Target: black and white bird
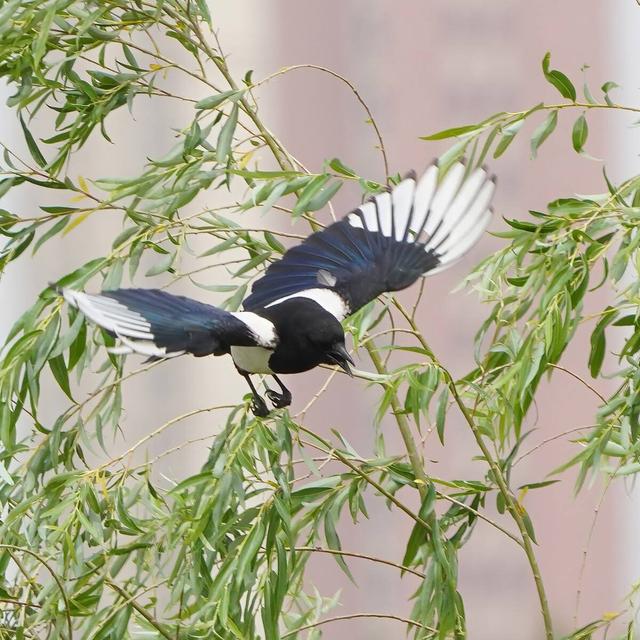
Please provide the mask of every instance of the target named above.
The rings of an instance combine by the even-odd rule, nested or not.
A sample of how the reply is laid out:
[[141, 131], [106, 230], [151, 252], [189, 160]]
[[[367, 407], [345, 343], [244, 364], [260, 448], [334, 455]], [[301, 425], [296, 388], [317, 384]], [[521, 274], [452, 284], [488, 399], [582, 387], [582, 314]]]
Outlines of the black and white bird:
[[418, 181], [413, 172], [392, 188], [373, 197], [340, 220], [311, 235], [269, 266], [264, 275], [254, 283], [251, 294], [243, 301], [244, 311], [229, 312], [194, 300], [155, 289], [121, 289], [92, 294], [63, 288], [64, 299], [119, 340], [115, 353], [138, 353], [154, 358], [168, 358], [187, 353], [198, 356], [230, 354], [239, 373], [246, 378], [253, 394], [252, 411], [262, 418], [269, 414], [265, 400], [259, 395], [249, 375], [271, 374], [281, 390], [266, 389], [266, 394], [276, 409], [290, 405], [292, 396], [277, 375], [305, 372], [321, 364], [337, 365], [350, 375], [353, 362], [346, 348], [342, 321], [382, 293], [403, 290], [422, 276], [433, 275], [451, 266], [477, 242], [491, 218], [490, 204], [496, 183], [483, 167], [470, 171], [459, 161], [442, 176], [437, 164], [430, 165]]

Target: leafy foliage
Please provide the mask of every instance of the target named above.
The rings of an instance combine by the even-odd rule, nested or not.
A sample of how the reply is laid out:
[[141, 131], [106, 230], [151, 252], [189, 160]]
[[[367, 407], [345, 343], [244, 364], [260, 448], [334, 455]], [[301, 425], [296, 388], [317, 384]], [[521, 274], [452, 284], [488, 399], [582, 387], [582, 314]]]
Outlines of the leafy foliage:
[[[614, 186], [604, 175], [605, 193], [588, 197], [562, 197], [523, 219], [506, 219], [502, 246], [468, 277], [491, 309], [475, 340], [477, 368], [454, 381], [419, 332], [411, 313], [395, 299], [369, 306], [348, 321], [355, 347], [367, 352], [377, 373], [368, 377], [380, 389], [377, 419], [392, 414], [407, 448], [406, 457], [388, 456], [382, 438], [376, 438], [376, 458], [364, 458], [336, 431], [331, 442], [306, 428], [302, 418], [281, 410], [265, 421], [251, 417], [246, 406], [197, 408], [162, 425], [155, 433], [200, 413], [216, 412], [224, 423], [201, 470], [171, 487], [161, 486], [150, 475], [154, 459], [135, 467], [123, 463], [148, 437], [120, 456], [109, 456], [106, 435], [116, 434], [123, 410], [122, 387], [153, 364], [125, 374], [122, 358], [104, 351], [113, 339], [90, 326], [48, 287], [8, 334], [0, 365], [0, 567], [0, 637], [37, 638], [283, 638], [316, 637], [334, 601], [306, 591], [305, 566], [311, 553], [330, 553], [348, 577], [350, 570], [338, 536], [343, 513], [355, 522], [367, 517], [367, 502], [385, 500], [393, 517], [410, 517], [414, 523], [401, 563], [375, 558], [419, 579], [409, 618], [378, 614], [405, 622], [415, 638], [462, 638], [466, 636], [464, 607], [457, 585], [458, 552], [483, 518], [523, 549], [533, 572], [548, 639], [552, 637], [549, 609], [534, 553], [535, 533], [531, 519], [509, 483], [524, 438], [523, 425], [545, 373], [551, 376], [580, 325], [594, 321], [587, 364], [594, 379], [612, 371], [620, 385], [610, 398], [602, 398], [594, 427], [582, 430], [576, 455], [562, 467], [579, 466], [578, 488], [590, 474], [603, 470], [616, 477], [639, 472], [640, 408], [638, 274], [640, 175]], [[57, 285], [117, 287], [124, 278], [137, 279], [142, 256], [154, 257], [146, 276], [188, 277], [197, 286], [229, 293], [225, 307], [237, 309], [253, 278], [284, 250], [282, 239], [293, 234], [243, 227], [239, 212], [276, 208], [318, 227], [314, 213], [326, 206], [345, 180], [358, 181], [364, 192], [381, 189], [334, 157], [317, 175], [306, 172], [261, 122], [253, 93], [267, 80], [233, 80], [213, 33], [206, 1], [108, 0], [104, 2], [10, 0], [0, 3], [0, 74], [15, 89], [7, 104], [16, 111], [30, 157], [24, 158], [3, 144], [0, 196], [24, 183], [69, 194], [76, 206], [42, 205], [42, 214], [30, 219], [0, 208], [0, 270], [102, 211], [118, 212], [123, 224], [107, 255], [96, 257], [59, 280]], [[69, 158], [95, 135], [107, 138], [111, 112], [133, 106], [139, 96], [191, 102], [193, 119], [181, 128], [175, 147], [150, 163], [140, 175], [119, 179], [74, 180], [66, 173]], [[443, 166], [466, 154], [470, 168], [506, 153], [527, 120], [538, 122], [530, 142], [534, 157], [565, 113], [577, 114], [570, 141], [578, 154], [588, 145], [588, 112], [593, 109], [640, 111], [611, 101], [614, 83], [605, 83], [599, 102], [585, 85], [583, 103], [568, 75], [551, 68], [549, 53], [542, 60], [543, 75], [565, 101], [492, 116], [476, 124], [455, 127], [424, 137], [428, 140], [459, 138], [440, 160]], [[487, 473], [482, 481], [440, 479], [427, 475], [416, 435], [427, 423], [445, 442], [447, 416], [454, 406], [461, 411], [477, 442]], [[180, 266], [195, 237], [205, 234], [212, 244], [199, 258], [221, 260], [233, 278], [233, 285], [206, 285]], [[40, 384], [49, 374], [70, 402], [54, 421], [41, 416]], [[203, 190], [224, 190], [233, 183], [245, 185], [245, 200], [205, 211], [193, 203]], [[166, 71], [188, 74], [207, 90], [207, 97], [174, 96]], [[411, 336], [411, 345], [387, 344], [390, 358], [381, 358], [387, 315]], [[584, 301], [603, 286], [611, 292], [611, 305], [585, 316]], [[44, 107], [58, 114], [44, 139], [33, 134], [31, 125]], [[91, 368], [101, 377], [88, 399], [77, 401], [77, 386]], [[517, 525], [517, 534], [485, 514], [488, 500]], [[574, 640], [610, 628], [611, 616], [574, 631]], [[190, 64], [175, 62], [164, 53], [169, 40], [179, 45]], [[614, 331], [623, 344], [615, 360], [608, 355], [607, 341]], [[395, 351], [410, 351], [415, 363], [392, 367]], [[418, 511], [404, 503], [403, 487], [419, 495]], [[98, 465], [88, 462], [97, 443], [109, 459]], [[549, 486], [543, 478], [520, 491]]]

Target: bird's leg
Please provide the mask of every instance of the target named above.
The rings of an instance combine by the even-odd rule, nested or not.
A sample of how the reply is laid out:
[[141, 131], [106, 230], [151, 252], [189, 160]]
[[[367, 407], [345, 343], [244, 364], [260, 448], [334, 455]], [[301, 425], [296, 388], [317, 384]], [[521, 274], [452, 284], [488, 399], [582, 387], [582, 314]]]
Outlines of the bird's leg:
[[292, 396], [290, 392], [276, 375], [272, 375], [272, 376], [281, 389], [281, 394], [271, 389], [266, 389], [266, 394], [273, 404], [275, 408], [281, 408], [289, 406], [292, 400]]
[[250, 378], [249, 374], [243, 373], [240, 374], [244, 377], [251, 389], [253, 396], [251, 407], [252, 411], [255, 416], [263, 418], [269, 416], [269, 410], [265, 401], [258, 393]]

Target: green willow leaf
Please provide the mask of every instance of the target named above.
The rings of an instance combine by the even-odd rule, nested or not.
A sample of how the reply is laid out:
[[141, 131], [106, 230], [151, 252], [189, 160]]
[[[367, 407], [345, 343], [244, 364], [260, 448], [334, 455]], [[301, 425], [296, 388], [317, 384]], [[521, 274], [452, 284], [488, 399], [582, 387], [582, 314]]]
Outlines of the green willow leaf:
[[438, 397], [436, 413], [436, 425], [437, 433], [440, 441], [444, 446], [444, 434], [446, 414], [449, 401], [449, 387], [445, 387]]
[[216, 149], [216, 158], [219, 163], [224, 164], [227, 160], [228, 155], [229, 155], [234, 132], [237, 125], [239, 109], [237, 104], [234, 104], [230, 113], [222, 128], [218, 137]]
[[575, 87], [565, 74], [557, 70], [550, 70], [550, 60], [551, 56], [550, 52], [547, 52], [544, 57], [542, 63], [542, 67], [543, 73], [548, 82], [552, 84], [560, 93], [564, 97], [574, 102], [576, 101], [577, 96]]
[[557, 126], [558, 116], [558, 110], [552, 110], [547, 117], [535, 130], [531, 139], [531, 154], [534, 159], [539, 148], [553, 132]]
[[314, 212], [323, 208], [333, 197], [342, 186], [342, 181], [335, 181], [324, 187], [309, 200], [306, 206], [306, 211]]
[[342, 163], [342, 161], [337, 158], [333, 158], [328, 164], [329, 167], [335, 171], [335, 172], [348, 177], [358, 177], [354, 170], [351, 169]]
[[21, 115], [20, 114], [19, 119], [28, 148], [32, 157], [39, 166], [43, 168], [47, 165], [47, 162], [39, 149], [33, 136], [27, 127]]
[[75, 402], [72, 396], [70, 388], [66, 364], [62, 355], [58, 355], [48, 360], [51, 371], [60, 387], [71, 401]]
[[230, 90], [200, 100], [195, 104], [195, 108], [199, 110], [214, 109], [227, 101], [231, 101], [233, 102], [243, 96], [244, 91]]
[[145, 275], [148, 277], [156, 276], [169, 270], [172, 266], [176, 256], [172, 253], [167, 253], [160, 258], [157, 262], [146, 271]]
[[588, 362], [590, 372], [592, 377], [597, 377], [600, 372], [604, 359], [606, 348], [605, 328], [616, 319], [617, 314], [615, 309], [608, 306], [591, 335], [591, 349]]
[[461, 136], [481, 130], [484, 128], [484, 124], [475, 124], [473, 125], [467, 125], [455, 127], [443, 130], [436, 133], [424, 136], [420, 136], [420, 139], [432, 141]]
[[494, 151], [493, 157], [497, 159], [502, 155], [513, 141], [517, 134], [520, 130], [525, 121], [523, 118], [514, 122], [503, 128], [501, 137]]
[[588, 126], [584, 113], [575, 121], [572, 131], [572, 144], [575, 151], [581, 153], [587, 140], [588, 134]]

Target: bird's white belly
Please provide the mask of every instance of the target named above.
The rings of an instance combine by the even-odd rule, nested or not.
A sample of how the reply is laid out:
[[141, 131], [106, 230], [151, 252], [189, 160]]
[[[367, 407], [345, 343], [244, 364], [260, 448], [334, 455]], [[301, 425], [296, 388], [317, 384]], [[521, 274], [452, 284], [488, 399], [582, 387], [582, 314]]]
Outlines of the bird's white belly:
[[232, 358], [237, 367], [243, 371], [250, 373], [269, 374], [273, 373], [269, 366], [269, 359], [274, 351], [262, 347], [254, 346], [247, 347], [241, 346], [232, 346], [230, 350]]

